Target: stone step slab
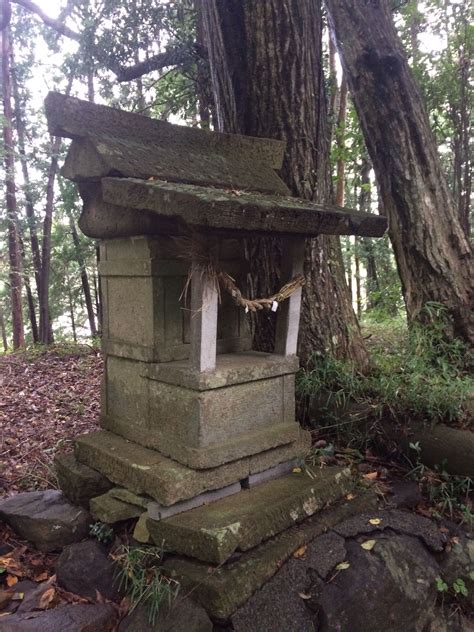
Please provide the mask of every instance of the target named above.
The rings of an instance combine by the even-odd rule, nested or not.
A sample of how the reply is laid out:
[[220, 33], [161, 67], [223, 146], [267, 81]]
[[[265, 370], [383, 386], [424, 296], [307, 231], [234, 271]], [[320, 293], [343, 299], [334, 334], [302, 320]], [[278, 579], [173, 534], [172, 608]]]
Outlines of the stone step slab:
[[268, 450], [260, 454], [234, 461], [218, 467], [201, 470], [192, 469], [164, 456], [160, 452], [142, 446], [108, 431], [103, 430], [78, 437], [75, 441], [75, 457], [81, 463], [95, 469], [115, 484], [126, 488], [136, 494], [149, 496], [165, 507], [193, 498], [209, 491], [218, 490], [247, 478], [252, 474], [257, 473], [293, 458], [297, 455], [303, 456], [310, 447], [310, 433], [301, 430], [298, 440], [290, 445]]
[[33, 543], [37, 549], [43, 552], [48, 552], [62, 549], [65, 545], [80, 541], [88, 535], [92, 516], [82, 508], [71, 504], [59, 490], [45, 490], [47, 491], [27, 492], [18, 494], [0, 502], [0, 518], [10, 525], [14, 531]]
[[107, 493], [90, 500], [90, 510], [92, 515], [95, 520], [108, 524], [114, 524], [126, 520], [139, 517], [144, 511], [142, 507], [118, 499], [111, 495], [109, 490]]
[[167, 551], [184, 555], [215, 564], [221, 564], [230, 558], [234, 552], [248, 550], [309, 517], [324, 508], [327, 503], [337, 500], [353, 488], [356, 483], [349, 469], [331, 467], [320, 471], [311, 476], [304, 470], [267, 482], [212, 503], [212, 505], [200, 507], [160, 521], [149, 519], [146, 523], [152, 539], [157, 544], [163, 543]]
[[192, 592], [193, 598], [204, 606], [211, 617], [218, 621], [225, 621], [280, 569], [283, 563], [298, 549], [341, 522], [362, 512], [374, 511], [377, 505], [377, 497], [373, 492], [369, 491], [358, 495], [351, 501], [343, 500], [310, 517], [302, 523], [294, 526], [255, 548], [242, 554], [237, 560], [213, 567], [205, 562], [177, 556], [169, 556], [164, 563], [164, 571], [181, 583], [181, 591], [186, 594]]

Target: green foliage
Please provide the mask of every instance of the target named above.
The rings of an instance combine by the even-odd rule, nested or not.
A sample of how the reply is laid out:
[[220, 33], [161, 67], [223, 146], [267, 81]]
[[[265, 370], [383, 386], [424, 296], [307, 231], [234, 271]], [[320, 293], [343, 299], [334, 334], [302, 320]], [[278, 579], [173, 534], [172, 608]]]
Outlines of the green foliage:
[[130, 611], [133, 611], [140, 603], [148, 609], [150, 623], [154, 624], [160, 608], [164, 602], [170, 603], [177, 595], [180, 587], [179, 583], [163, 574], [160, 564], [162, 560], [163, 552], [161, 548], [149, 546], [141, 547], [132, 547], [124, 545], [116, 556], [114, 556], [119, 565], [120, 569], [118, 577], [119, 587], [125, 589], [130, 599]]
[[108, 525], [99, 521], [90, 525], [89, 534], [100, 542], [104, 543], [108, 543], [112, 541], [114, 534], [113, 529]]
[[439, 576], [436, 580], [436, 587], [439, 593], [447, 593], [451, 592], [455, 597], [468, 597], [469, 591], [464, 580], [461, 578], [456, 578], [450, 586]]
[[[450, 323], [445, 309], [441, 305], [427, 304], [421, 315], [425, 321], [413, 324], [406, 335], [393, 346], [373, 349], [372, 366], [367, 376], [359, 373], [350, 362], [329, 357], [314, 357], [313, 367], [300, 372], [297, 382], [297, 388], [300, 395], [306, 398], [321, 392], [329, 393], [328, 405], [344, 406], [348, 401], [366, 403], [371, 417], [403, 421], [407, 418], [431, 423], [444, 422], [450, 423], [466, 421], [465, 405], [468, 396], [474, 389], [474, 381], [469, 372], [469, 354], [465, 345], [457, 339], [450, 339], [448, 334]], [[399, 321], [395, 321], [395, 326], [399, 327]]]

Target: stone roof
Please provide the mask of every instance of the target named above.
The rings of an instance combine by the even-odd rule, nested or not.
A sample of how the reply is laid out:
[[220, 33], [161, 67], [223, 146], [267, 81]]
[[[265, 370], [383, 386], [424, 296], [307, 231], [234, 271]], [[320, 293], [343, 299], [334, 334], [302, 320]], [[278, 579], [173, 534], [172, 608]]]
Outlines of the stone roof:
[[171, 124], [51, 92], [45, 102], [50, 134], [73, 139], [62, 172], [65, 177], [78, 183], [84, 202], [84, 209], [80, 222], [81, 229], [88, 235], [101, 238], [149, 234], [182, 232], [183, 228], [226, 232], [250, 232], [313, 235], [325, 234], [381, 236], [386, 228], [386, 219], [380, 216], [348, 210], [325, 204], [318, 204], [290, 196], [289, 190], [277, 172], [282, 163], [285, 144], [280, 141], [213, 132]]

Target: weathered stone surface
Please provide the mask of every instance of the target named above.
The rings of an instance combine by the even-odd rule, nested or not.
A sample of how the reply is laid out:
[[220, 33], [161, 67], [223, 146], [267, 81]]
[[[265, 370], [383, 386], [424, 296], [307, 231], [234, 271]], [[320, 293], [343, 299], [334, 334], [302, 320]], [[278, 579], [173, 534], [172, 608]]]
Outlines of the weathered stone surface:
[[72, 505], [61, 492], [54, 490], [48, 490], [39, 492], [29, 492], [18, 494], [0, 502], [0, 518], [9, 524], [20, 535], [31, 542], [41, 551], [45, 552], [59, 550], [64, 546], [81, 540], [88, 535], [91, 515], [82, 508]]
[[192, 150], [201, 154], [207, 154], [213, 152], [217, 154], [243, 156], [250, 165], [257, 161], [266, 163], [274, 169], [281, 169], [286, 142], [276, 140], [251, 137], [233, 134], [211, 132], [197, 128], [171, 124], [144, 116], [130, 113], [107, 106], [96, 104], [50, 91], [45, 102], [45, 106], [49, 129], [52, 135], [73, 138], [102, 135], [130, 138], [166, 146], [173, 145], [180, 148], [180, 155]]
[[89, 500], [93, 497], [104, 493], [113, 486], [105, 477], [95, 470], [78, 462], [73, 453], [67, 454], [60, 454], [55, 457], [54, 463], [60, 488], [69, 500], [74, 504], [80, 505], [88, 509], [89, 507]]
[[110, 491], [106, 493], [90, 500], [90, 511], [95, 520], [108, 524], [114, 524], [121, 521], [139, 517], [144, 511], [143, 507], [120, 500], [113, 496]]
[[241, 491], [242, 487], [240, 483], [235, 483], [220, 489], [207, 492], [188, 500], [186, 500], [171, 506], [165, 507], [155, 502], [149, 503], [147, 510], [147, 517], [154, 520], [161, 520], [190, 510], [201, 506], [206, 505], [226, 497], [237, 493]]
[[151, 538], [148, 529], [146, 525], [148, 518], [146, 511], [139, 518], [134, 528], [133, 534], [133, 538], [138, 542], [145, 544], [151, 543]]
[[297, 456], [304, 456], [308, 445], [309, 433], [300, 432], [298, 441], [292, 444], [264, 452], [262, 454], [228, 463], [220, 467], [203, 470], [193, 470], [164, 456], [155, 450], [150, 450], [110, 432], [102, 431], [75, 438], [75, 451], [77, 459], [87, 465], [92, 465], [117, 485], [125, 486], [136, 494], [146, 494], [166, 506], [191, 498], [210, 490], [219, 489], [246, 478], [249, 474], [260, 471]]
[[316, 478], [311, 478], [304, 472], [293, 474], [271, 481], [216, 502], [161, 521], [148, 520], [147, 525], [152, 538], [156, 544], [164, 542], [167, 550], [217, 564], [226, 561], [236, 550], [245, 551], [253, 547], [321, 510], [327, 502], [335, 501], [354, 487], [356, 482], [352, 477], [349, 470], [338, 468], [328, 468], [321, 471]]
[[118, 632], [163, 632], [167, 631], [172, 632], [212, 632], [213, 626], [204, 608], [196, 604], [189, 599], [178, 596], [176, 600], [171, 603], [171, 606], [163, 606], [160, 610], [154, 624], [150, 623], [148, 614], [146, 610], [143, 606], [137, 608], [123, 619], [118, 628]]
[[295, 550], [309, 542], [348, 517], [376, 507], [376, 496], [369, 491], [349, 502], [345, 501], [325, 509], [300, 524], [289, 529], [254, 549], [244, 553], [235, 561], [230, 561], [223, 566], [210, 568], [208, 563], [170, 556], [164, 563], [165, 570], [181, 582], [183, 592], [193, 591], [193, 597], [201, 603], [212, 617], [221, 620], [225, 620], [250, 598], [252, 594], [274, 575]]
[[393, 632], [423, 632], [432, 619], [436, 593], [435, 581], [438, 571], [437, 563], [417, 538], [389, 533], [376, 536], [376, 546], [370, 551], [364, 550], [359, 543], [351, 540], [345, 542], [346, 560], [350, 566], [338, 572], [334, 567], [340, 560], [340, 551], [336, 553], [325, 567], [323, 572], [337, 572], [337, 580], [326, 582], [318, 574], [321, 547], [328, 543], [318, 538], [309, 544], [303, 557], [291, 560], [231, 618], [235, 632], [272, 632], [278, 628], [278, 621], [286, 622], [282, 629], [289, 632], [309, 632], [316, 629], [322, 632], [378, 632], [383, 629]]
[[284, 375], [293, 375], [299, 368], [299, 363], [296, 356], [281, 356], [267, 353], [252, 351], [217, 355], [215, 369], [204, 372], [197, 372], [191, 368], [188, 362], [182, 361], [149, 364], [146, 368], [146, 374], [150, 379], [195, 390], [202, 391], [278, 377]]
[[295, 459], [294, 460], [288, 461], [267, 469], [255, 474], [252, 474], [241, 483], [244, 488], [251, 488], [268, 481], [288, 474], [299, 465], [299, 461]]
[[[108, 205], [103, 209], [106, 214], [114, 205], [129, 209], [128, 214], [136, 218], [136, 228], [132, 234], [145, 234], [146, 229], [153, 231], [153, 227], [141, 226], [139, 213], [134, 213], [132, 209], [156, 213], [155, 233], [159, 233], [161, 217], [167, 221], [167, 232], [179, 232], [179, 223], [170, 231], [169, 222], [177, 218], [198, 229], [229, 231], [292, 234], [315, 236], [319, 234], [358, 235], [377, 237], [383, 236], [388, 224], [385, 217], [301, 200], [294, 198], [220, 189], [161, 181], [147, 181], [131, 178], [118, 178], [109, 177], [101, 179], [102, 199]], [[99, 225], [93, 223], [95, 209], [85, 204], [81, 226], [87, 225], [88, 235], [92, 237], [107, 238], [132, 235], [101, 233]]]
[[107, 136], [102, 134], [73, 141], [66, 158], [62, 173], [64, 177], [77, 182], [95, 180], [112, 175], [116, 176], [148, 179], [152, 177], [171, 182], [185, 182], [197, 185], [221, 187], [232, 186], [237, 189], [284, 195], [290, 195], [288, 187], [268, 164], [239, 159], [238, 154], [224, 157], [214, 152], [205, 154], [190, 148], [186, 151], [175, 143], [159, 144], [117, 136]]
[[96, 600], [98, 593], [107, 599], [114, 601], [119, 599], [120, 595], [117, 586], [114, 564], [108, 557], [101, 545], [97, 541], [89, 540], [84, 542], [73, 544], [66, 547], [57, 560], [56, 569], [57, 582], [59, 586], [74, 594]]
[[413, 481], [400, 480], [393, 483], [391, 487], [391, 494], [387, 499], [389, 506], [400, 509], [405, 508], [409, 509], [414, 508], [422, 501], [422, 495], [418, 483]]
[[[377, 511], [375, 515], [367, 514], [362, 514], [348, 520], [338, 525], [334, 530], [340, 535], [346, 538], [369, 533], [391, 529], [399, 533], [416, 536], [422, 539], [426, 546], [434, 551], [439, 552], [443, 551], [447, 539], [445, 534], [442, 533], [432, 521], [417, 514], [395, 510]], [[375, 525], [369, 521], [375, 518], [381, 521]]]
[[60, 607], [50, 610], [11, 615], [0, 618], [0, 632], [38, 632], [42, 631], [59, 632], [109, 632], [113, 630], [118, 617], [116, 609], [111, 604], [79, 605], [74, 604]]
[[145, 448], [109, 432], [102, 431], [82, 436], [76, 439], [75, 445], [77, 458], [86, 464], [92, 463], [112, 481], [127, 488], [136, 493], [149, 495], [162, 504], [168, 506], [185, 499], [191, 498], [205, 491], [219, 488], [246, 477], [248, 473], [248, 464], [245, 460], [237, 461], [215, 469], [199, 471], [192, 470], [162, 455], [156, 451]]

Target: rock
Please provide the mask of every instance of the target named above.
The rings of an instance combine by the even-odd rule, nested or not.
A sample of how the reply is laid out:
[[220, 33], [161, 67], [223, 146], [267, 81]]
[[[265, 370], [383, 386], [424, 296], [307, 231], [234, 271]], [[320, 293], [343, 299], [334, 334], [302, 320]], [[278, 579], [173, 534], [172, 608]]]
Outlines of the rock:
[[143, 507], [120, 500], [111, 494], [112, 489], [104, 494], [90, 500], [90, 511], [95, 520], [108, 524], [112, 524], [133, 518], [139, 517], [144, 511]]
[[[369, 551], [360, 546], [368, 538], [352, 539], [333, 538], [331, 533], [319, 537], [309, 544], [301, 557], [291, 559], [231, 617], [230, 623], [234, 632], [273, 632], [280, 629], [289, 632], [377, 632], [384, 629], [393, 632], [424, 632], [433, 620], [436, 597], [435, 579], [439, 574], [439, 567], [434, 557], [417, 537], [400, 535], [388, 529], [382, 533], [371, 534], [371, 539], [375, 539], [375, 546]], [[338, 569], [342, 556], [348, 565]]]
[[60, 488], [71, 502], [89, 509], [89, 502], [91, 498], [101, 495], [107, 491], [112, 487], [112, 483], [104, 476], [95, 470], [79, 462], [71, 452], [67, 454], [60, 454], [55, 457], [54, 463]]
[[110, 604], [78, 605], [74, 604], [39, 612], [9, 615], [0, 618], [0, 632], [110, 632], [114, 627], [118, 617], [116, 609]]
[[169, 632], [212, 632], [213, 628], [211, 621], [203, 608], [189, 599], [183, 599], [178, 597], [176, 601], [172, 602], [171, 607], [166, 606], [160, 609], [154, 624], [150, 624], [148, 613], [145, 607], [141, 606], [137, 608], [131, 613], [123, 619], [118, 628], [118, 632], [164, 632], [169, 630]]
[[114, 565], [97, 541], [89, 540], [84, 542], [70, 545], [64, 549], [58, 559], [56, 567], [56, 573], [58, 585], [71, 593], [96, 600], [97, 593], [110, 600], [115, 601], [120, 598], [118, 583], [115, 579]]
[[474, 611], [474, 582], [471, 575], [474, 570], [474, 541], [469, 539], [464, 536], [457, 537], [457, 542], [453, 543], [451, 550], [445, 552], [440, 561], [441, 576], [444, 581], [451, 587], [456, 580], [463, 580], [469, 593], [464, 598], [468, 604], [470, 609]]
[[134, 528], [133, 534], [133, 538], [138, 542], [146, 544], [150, 543], [151, 539], [150, 534], [146, 525], [148, 517], [148, 515], [145, 511], [139, 518]]
[[18, 583], [15, 587], [15, 592], [24, 592], [24, 597], [16, 610], [17, 613], [20, 614], [33, 611], [38, 609], [42, 595], [51, 587], [51, 583], [47, 581], [37, 584], [35, 584], [34, 588], [28, 590], [22, 591], [17, 589]]
[[[377, 511], [370, 514], [362, 514], [348, 520], [335, 527], [334, 530], [340, 535], [346, 538], [368, 533], [383, 531], [388, 528], [403, 534], [413, 535], [421, 538], [427, 547], [436, 552], [440, 552], [444, 550], [444, 545], [447, 539], [439, 530], [436, 524], [428, 519], [418, 515], [404, 511], [392, 510], [388, 511]], [[375, 519], [379, 521], [375, 525], [372, 521]]]
[[6, 522], [22, 537], [32, 542], [39, 551], [46, 552], [59, 550], [68, 544], [82, 540], [88, 535], [91, 518], [90, 514], [83, 509], [71, 504], [59, 490], [47, 490], [46, 491], [21, 493], [0, 502], [0, 518]]
[[414, 508], [422, 501], [422, 495], [418, 484], [413, 481], [405, 481], [401, 480], [393, 483], [391, 493], [392, 494], [388, 502], [390, 507], [401, 508]]

